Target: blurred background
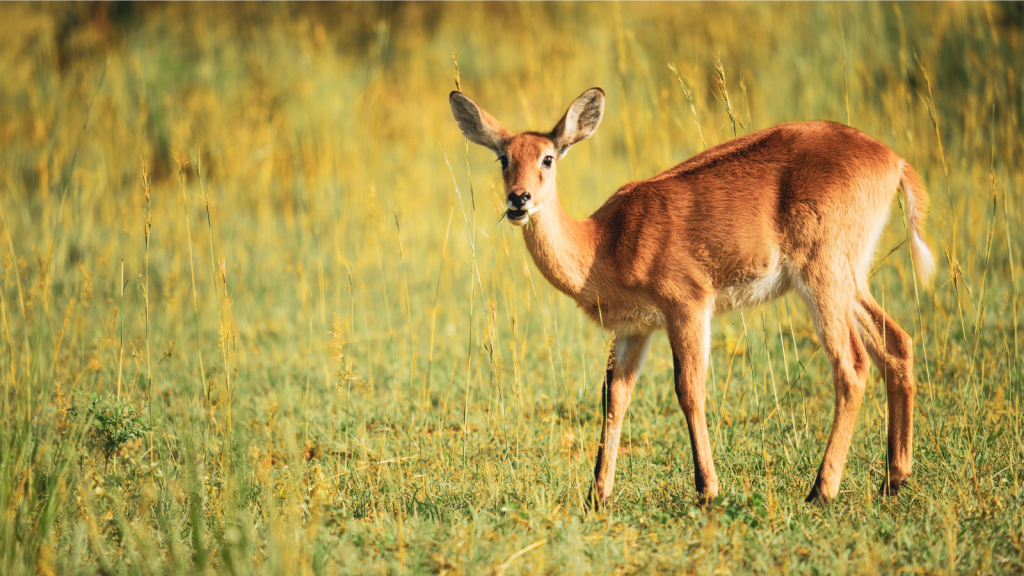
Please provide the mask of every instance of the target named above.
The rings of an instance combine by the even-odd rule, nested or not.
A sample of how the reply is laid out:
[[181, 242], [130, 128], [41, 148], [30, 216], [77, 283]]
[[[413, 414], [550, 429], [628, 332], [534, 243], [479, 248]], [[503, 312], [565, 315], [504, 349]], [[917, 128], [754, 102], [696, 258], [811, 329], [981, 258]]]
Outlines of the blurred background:
[[[0, 464], [0, 546], [4, 573], [129, 573], [542, 572], [919, 570], [1010, 572], [1022, 569], [1022, 501], [1021, 226], [1024, 11], [1020, 3], [661, 4], [637, 3], [138, 4], [117, 2], [0, 5], [0, 172], [3, 429]], [[613, 510], [607, 516], [582, 514], [600, 425], [598, 394], [610, 338], [537, 274], [516, 230], [498, 220], [506, 203], [494, 154], [465, 142], [451, 117], [447, 93], [459, 87], [511, 130], [548, 130], [577, 95], [595, 85], [608, 94], [604, 124], [559, 165], [561, 201], [570, 215], [585, 218], [625, 181], [652, 176], [715, 144], [780, 122], [825, 119], [851, 125], [885, 142], [915, 166], [928, 186], [933, 206], [924, 233], [940, 265], [932, 291], [915, 284], [899, 205], [881, 242], [872, 286], [877, 300], [915, 339], [918, 400], [914, 486], [896, 502], [874, 495], [885, 469], [885, 386], [873, 372], [854, 438], [840, 501], [825, 511], [800, 505], [820, 460], [832, 417], [831, 375], [802, 304], [794, 297], [715, 319], [707, 406], [724, 501], [710, 513], [694, 509], [689, 443], [671, 386], [671, 357], [664, 334], [657, 336], [626, 425]]]

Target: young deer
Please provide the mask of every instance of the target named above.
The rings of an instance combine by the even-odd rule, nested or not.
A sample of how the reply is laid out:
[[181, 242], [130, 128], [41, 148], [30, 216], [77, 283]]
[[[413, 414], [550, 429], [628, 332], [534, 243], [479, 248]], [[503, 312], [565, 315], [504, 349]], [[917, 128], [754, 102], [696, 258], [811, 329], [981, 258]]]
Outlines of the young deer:
[[666, 329], [673, 353], [676, 394], [688, 425], [699, 498], [706, 502], [719, 492], [705, 415], [705, 382], [710, 350], [710, 320], [715, 314], [768, 302], [794, 289], [808, 306], [833, 373], [835, 398], [834, 419], [823, 460], [806, 501], [835, 499], [872, 359], [884, 376], [888, 401], [888, 476], [880, 489], [895, 493], [911, 474], [914, 389], [912, 338], [883, 311], [870, 294], [867, 273], [898, 187], [902, 184], [912, 225], [911, 251], [916, 272], [926, 285], [935, 271], [934, 259], [920, 233], [929, 198], [913, 168], [890, 148], [851, 127], [829, 122], [786, 123], [717, 145], [650, 179], [625, 184], [589, 218], [576, 221], [561, 208], [556, 188], [556, 167], [573, 145], [593, 135], [603, 117], [605, 98], [601, 88], [584, 91], [550, 132], [510, 133], [462, 92], [451, 92], [450, 105], [464, 137], [493, 151], [501, 161], [510, 223], [523, 227], [523, 238], [539, 270], [554, 287], [573, 298], [589, 316], [615, 332], [603, 392], [604, 420], [589, 501], [600, 506], [611, 496], [623, 419], [655, 329]]

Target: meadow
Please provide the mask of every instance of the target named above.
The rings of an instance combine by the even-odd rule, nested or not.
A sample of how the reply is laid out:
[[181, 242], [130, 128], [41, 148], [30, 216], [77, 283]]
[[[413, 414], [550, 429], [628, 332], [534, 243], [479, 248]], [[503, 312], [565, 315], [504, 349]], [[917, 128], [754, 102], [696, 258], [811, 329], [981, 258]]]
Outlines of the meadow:
[[[678, 4], [2, 4], [0, 13], [0, 574], [654, 574], [802, 573], [1012, 574], [1024, 572], [1024, 279], [1024, 129], [1024, 9], [1004, 3]], [[914, 338], [917, 394], [913, 477], [897, 498], [878, 494], [886, 459], [886, 397], [879, 372], [872, 371], [837, 500], [827, 505], [804, 504], [832, 422], [831, 373], [804, 305], [796, 296], [714, 319], [707, 414], [722, 498], [704, 509], [697, 507], [689, 439], [672, 387], [672, 357], [664, 333], [657, 334], [624, 427], [615, 492], [607, 509], [584, 511], [600, 429], [600, 388], [611, 337], [539, 276], [516, 229], [499, 221], [506, 200], [492, 153], [464, 141], [452, 117], [447, 94], [458, 86], [513, 130], [549, 129], [583, 89], [603, 86], [608, 102], [601, 129], [560, 163], [559, 194], [568, 214], [584, 218], [625, 181], [647, 177], [738, 135], [786, 121], [825, 119], [852, 125], [891, 146], [918, 169], [932, 197], [924, 234], [940, 265], [930, 291], [915, 282], [901, 204], [894, 205], [871, 280], [874, 297]]]

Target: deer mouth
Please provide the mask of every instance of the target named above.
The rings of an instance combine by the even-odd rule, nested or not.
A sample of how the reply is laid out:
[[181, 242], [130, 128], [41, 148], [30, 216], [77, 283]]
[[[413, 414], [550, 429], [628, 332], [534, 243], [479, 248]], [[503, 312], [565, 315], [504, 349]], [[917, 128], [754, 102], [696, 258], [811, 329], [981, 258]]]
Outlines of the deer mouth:
[[524, 209], [522, 210], [509, 208], [507, 211], [506, 216], [510, 223], [521, 226], [529, 219], [529, 211]]
[[542, 208], [541, 204], [536, 203], [529, 201], [521, 208], [516, 208], [509, 201], [506, 212], [503, 215], [504, 218], [508, 219], [510, 223], [516, 226], [522, 226], [530, 221], [530, 216], [538, 212]]

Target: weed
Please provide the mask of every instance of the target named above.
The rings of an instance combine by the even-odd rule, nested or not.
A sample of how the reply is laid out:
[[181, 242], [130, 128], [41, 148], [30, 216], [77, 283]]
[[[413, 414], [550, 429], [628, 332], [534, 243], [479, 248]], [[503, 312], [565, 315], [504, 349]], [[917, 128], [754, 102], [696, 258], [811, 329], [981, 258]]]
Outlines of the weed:
[[142, 420], [142, 416], [136, 408], [127, 400], [117, 398], [110, 394], [103, 396], [92, 393], [87, 415], [90, 425], [90, 431], [96, 445], [102, 453], [104, 458], [104, 474], [106, 474], [111, 458], [118, 454], [122, 447], [135, 440], [143, 438], [144, 434], [150, 430], [150, 426]]

